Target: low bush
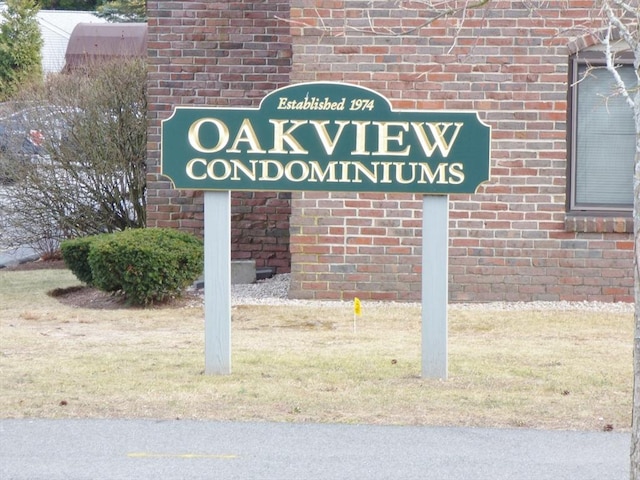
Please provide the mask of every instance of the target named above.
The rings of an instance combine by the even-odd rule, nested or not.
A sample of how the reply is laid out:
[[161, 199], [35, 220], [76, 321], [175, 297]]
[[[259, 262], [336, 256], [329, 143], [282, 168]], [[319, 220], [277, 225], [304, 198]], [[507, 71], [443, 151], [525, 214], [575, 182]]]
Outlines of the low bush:
[[[101, 290], [109, 292], [122, 292], [129, 303], [135, 305], [146, 305], [157, 302], [161, 302], [178, 295], [200, 275], [203, 269], [204, 253], [202, 241], [193, 235], [173, 229], [147, 228], [149, 229], [133, 229], [86, 238], [84, 242], [69, 241], [63, 252], [63, 256], [72, 272], [81, 280]], [[83, 252], [86, 252], [86, 265], [82, 265], [83, 261]], [[65, 250], [69, 253], [69, 262]], [[91, 274], [87, 276], [87, 267]]]
[[60, 249], [65, 263], [72, 273], [81, 281], [89, 285], [93, 285], [93, 278], [90, 266], [88, 260], [89, 251], [92, 244], [98, 236], [87, 236], [63, 241], [60, 245]]

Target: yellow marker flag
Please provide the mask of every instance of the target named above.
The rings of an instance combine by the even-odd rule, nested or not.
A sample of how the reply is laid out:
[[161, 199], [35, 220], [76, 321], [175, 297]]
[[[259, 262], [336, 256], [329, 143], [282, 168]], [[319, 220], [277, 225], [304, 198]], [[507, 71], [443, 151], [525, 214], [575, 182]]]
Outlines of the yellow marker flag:
[[354, 300], [354, 315], [360, 316], [362, 313], [362, 309], [361, 302], [359, 298], [355, 297]]

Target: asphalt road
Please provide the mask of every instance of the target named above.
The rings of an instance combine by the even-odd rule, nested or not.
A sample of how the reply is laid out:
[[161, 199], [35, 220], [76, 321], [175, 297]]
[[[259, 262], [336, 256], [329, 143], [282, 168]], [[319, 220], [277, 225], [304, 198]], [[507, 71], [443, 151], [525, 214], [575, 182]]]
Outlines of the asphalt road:
[[84, 480], [147, 479], [162, 480], [185, 479], [266, 479], [283, 480], [338, 479], [537, 480], [617, 480], [629, 478], [629, 458], [630, 434], [614, 432], [578, 432], [507, 429], [486, 429], [266, 423], [236, 423], [193, 421], [114, 420], [0, 420], [0, 477], [4, 480]]

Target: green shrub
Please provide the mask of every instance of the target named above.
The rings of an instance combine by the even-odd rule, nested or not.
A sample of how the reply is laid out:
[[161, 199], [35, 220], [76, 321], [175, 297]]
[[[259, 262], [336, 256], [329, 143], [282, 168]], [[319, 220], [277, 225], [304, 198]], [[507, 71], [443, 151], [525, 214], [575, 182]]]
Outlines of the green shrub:
[[[104, 235], [102, 238], [95, 237], [87, 257], [87, 261], [92, 272], [93, 285], [100, 290], [107, 292], [114, 292], [123, 291], [123, 284], [120, 266], [116, 263], [118, 258], [123, 258], [118, 255], [118, 251], [125, 250], [124, 254], [128, 261], [132, 261], [130, 249], [122, 249], [121, 246], [122, 241], [116, 238], [117, 233]], [[146, 244], [145, 248], [153, 248]], [[125, 269], [130, 267], [126, 265]]]
[[129, 303], [136, 305], [146, 305], [177, 296], [201, 274], [203, 268], [204, 252], [202, 241], [190, 234], [172, 229], [146, 228], [148, 229], [132, 229], [108, 234], [104, 234], [64, 241], [60, 248], [66, 264], [79, 280], [107, 292], [122, 292]]
[[93, 285], [93, 279], [91, 269], [88, 260], [88, 256], [91, 245], [96, 240], [97, 236], [91, 236], [65, 240], [61, 243], [60, 247], [64, 262], [74, 275], [81, 281], [89, 285]]
[[172, 229], [147, 228], [127, 230], [99, 236], [91, 245], [88, 257], [93, 279], [93, 285], [104, 291], [121, 291], [131, 304], [142, 305], [163, 301], [177, 295], [200, 275], [203, 269], [204, 251], [202, 241], [190, 234]]

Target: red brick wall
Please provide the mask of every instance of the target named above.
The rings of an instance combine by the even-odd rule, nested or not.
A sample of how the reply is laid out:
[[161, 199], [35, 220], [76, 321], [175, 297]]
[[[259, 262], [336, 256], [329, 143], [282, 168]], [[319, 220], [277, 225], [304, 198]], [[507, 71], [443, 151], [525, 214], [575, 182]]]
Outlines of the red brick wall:
[[244, 260], [251, 259], [256, 260], [256, 268], [269, 267], [276, 273], [286, 273], [290, 271], [289, 222], [291, 212], [290, 193], [254, 192], [232, 192], [231, 240], [232, 254], [232, 260]]
[[[268, 92], [288, 84], [291, 67], [291, 44], [288, 22], [289, 2], [280, 0], [252, 2], [200, 2], [196, 1], [168, 2], [149, 1], [147, 5], [149, 16], [149, 125], [148, 148], [148, 225], [173, 227], [201, 234], [203, 225], [203, 197], [201, 192], [177, 191], [172, 189], [169, 180], [159, 174], [160, 125], [176, 105], [199, 105], [255, 107]], [[287, 195], [274, 194], [234, 194], [232, 202], [232, 259], [243, 259], [250, 255], [259, 267], [270, 266], [280, 273], [289, 271], [290, 257], [288, 246], [288, 219], [290, 207]]]
[[[169, 183], [158, 175], [159, 123], [178, 104], [255, 106], [266, 93], [291, 82], [316, 81], [345, 81], [374, 89], [389, 98], [396, 109], [475, 109], [492, 128], [492, 179], [473, 195], [450, 196], [450, 297], [452, 301], [527, 300], [578, 300], [631, 301], [633, 286], [631, 221], [624, 218], [574, 218], [566, 216], [566, 121], [569, 55], [588, 40], [575, 39], [598, 17], [592, 1], [546, 1], [535, 11], [527, 7], [535, 2], [492, 1], [490, 10], [468, 13], [463, 24], [456, 20], [440, 21], [405, 35], [389, 35], [389, 29], [409, 29], [421, 24], [424, 11], [401, 8], [425, 5], [421, 2], [315, 0], [163, 3], [149, 1], [150, 118], [149, 155], [149, 223], [200, 231], [202, 221], [201, 196], [171, 191]], [[292, 297], [349, 299], [353, 297], [404, 300], [420, 300], [421, 200], [418, 196], [320, 193], [293, 194], [291, 219]], [[238, 245], [257, 246], [242, 241], [238, 233]], [[290, 16], [291, 23], [277, 19]]]
[[[579, 300], [632, 301], [633, 284], [631, 220], [566, 217], [566, 128], [568, 57], [577, 44], [573, 36], [584, 31], [583, 25], [594, 25], [593, 2], [549, 1], [537, 11], [528, 9], [524, 1], [491, 2], [491, 10], [468, 13], [463, 25], [454, 19], [438, 22], [405, 36], [378, 35], [422, 24], [421, 11], [402, 10], [397, 2], [291, 0], [291, 8], [294, 60], [292, 81], [343, 81], [373, 88], [389, 98], [395, 108], [477, 110], [484, 121], [492, 126], [492, 179], [473, 195], [450, 196], [450, 300], [455, 301]], [[292, 297], [347, 299], [354, 297], [396, 300], [419, 300], [421, 275], [421, 198], [395, 195], [335, 195], [308, 193], [294, 196], [292, 219]]]
[[397, 300], [420, 300], [421, 282], [420, 270], [421, 262], [421, 198], [417, 200], [402, 194], [362, 193], [335, 193], [331, 195], [308, 192], [294, 195], [291, 223], [292, 243], [292, 296], [296, 298], [337, 299], [348, 299], [357, 296], [362, 299]]

